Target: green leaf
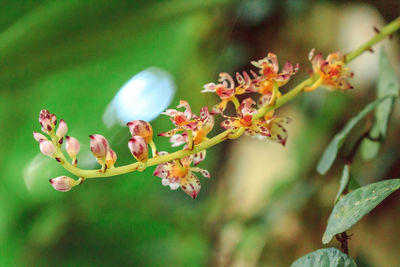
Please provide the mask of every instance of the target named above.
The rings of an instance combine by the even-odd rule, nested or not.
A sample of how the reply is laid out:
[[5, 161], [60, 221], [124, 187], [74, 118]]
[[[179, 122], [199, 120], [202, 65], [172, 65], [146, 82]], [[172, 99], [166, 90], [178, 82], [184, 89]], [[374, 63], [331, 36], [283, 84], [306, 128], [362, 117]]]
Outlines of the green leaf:
[[347, 165], [345, 165], [343, 170], [340, 182], [340, 186], [336, 197], [335, 200], [335, 204], [339, 199], [339, 198], [346, 188], [349, 183], [350, 177], [349, 166]]
[[336, 248], [323, 248], [325, 249], [320, 249], [310, 253], [298, 259], [292, 263], [291, 267], [308, 267], [312, 266], [325, 267], [355, 267], [357, 266], [353, 259], [352, 259], [347, 255], [343, 253]]
[[370, 103], [346, 124], [346, 126], [338, 133], [335, 136], [331, 142], [327, 147], [324, 152], [318, 164], [317, 169], [318, 172], [323, 175], [329, 170], [333, 163], [341, 146], [342, 146], [345, 140], [350, 132], [359, 121], [361, 120], [371, 111], [382, 101], [388, 97], [383, 97], [385, 98], [375, 100], [374, 102]]
[[357, 181], [358, 180], [353, 177], [355, 176], [351, 176], [347, 187], [348, 187], [348, 190], [351, 191], [355, 190], [361, 187], [360, 183]]
[[399, 85], [396, 73], [389, 61], [386, 52], [382, 47], [380, 54], [379, 67], [379, 75], [377, 89], [377, 98], [382, 98], [388, 96], [392, 96], [381, 103], [376, 107], [374, 115], [375, 119], [373, 130], [376, 129], [381, 137], [386, 137], [387, 127], [389, 118], [392, 111], [394, 99], [399, 96]]
[[379, 141], [375, 141], [371, 140], [368, 138], [364, 138], [361, 144], [360, 150], [362, 159], [366, 161], [373, 160], [371, 159], [375, 158], [379, 151], [380, 143]]
[[328, 244], [335, 234], [341, 233], [347, 230], [360, 220], [365, 215], [368, 213], [393, 192], [400, 188], [400, 179], [391, 179], [364, 186], [351, 192], [341, 199], [339, 201], [334, 207], [328, 221], [328, 225], [323, 236], [322, 241], [323, 244]]
[[[386, 53], [383, 47], [380, 52], [379, 69], [379, 74], [377, 88], [376, 92], [377, 96], [377, 99], [388, 96], [392, 96], [385, 100], [376, 107], [374, 114], [374, 123], [370, 132], [370, 136], [373, 138], [385, 138], [387, 133], [387, 129], [388, 123], [393, 107], [393, 103], [396, 97], [398, 97], [399, 91], [399, 84], [396, 73], [391, 65]], [[361, 146], [361, 155], [364, 160], [370, 160], [374, 158], [377, 154], [379, 150], [380, 143], [377, 141], [373, 141], [366, 138], [363, 142]]]

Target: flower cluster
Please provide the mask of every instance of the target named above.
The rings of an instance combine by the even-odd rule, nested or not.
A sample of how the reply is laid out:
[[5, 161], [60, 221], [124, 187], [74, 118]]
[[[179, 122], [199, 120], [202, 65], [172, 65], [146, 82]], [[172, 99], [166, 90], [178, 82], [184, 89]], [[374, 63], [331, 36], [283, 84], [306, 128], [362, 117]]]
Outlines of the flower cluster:
[[[201, 107], [199, 115], [194, 114], [187, 101], [181, 100], [176, 109], [167, 109], [163, 114], [169, 117], [174, 127], [169, 131], [158, 134], [158, 136], [168, 137], [172, 147], [184, 146], [182, 150], [176, 153], [158, 152], [153, 139], [153, 128], [149, 123], [142, 120], [137, 120], [127, 123], [131, 136], [128, 142], [128, 147], [132, 155], [138, 162], [129, 167], [130, 171], [136, 170], [143, 171], [147, 166], [158, 165], [153, 174], [161, 178], [162, 185], [168, 186], [173, 190], [180, 188], [192, 198], [196, 198], [201, 188], [200, 182], [194, 173], [199, 171], [205, 178], [210, 178], [210, 173], [206, 170], [195, 166], [206, 158], [206, 148], [215, 144], [207, 137], [214, 128], [214, 114], [220, 114], [224, 119], [221, 123], [221, 127], [227, 130], [219, 142], [228, 138], [232, 139], [240, 136], [243, 132], [251, 136], [258, 136], [285, 145], [288, 135], [285, 125], [289, 122], [289, 118], [282, 118], [275, 115], [276, 102], [281, 96], [280, 87], [284, 86], [298, 71], [300, 65], [286, 62], [280, 71], [276, 54], [269, 53], [266, 58], [250, 62], [259, 70], [246, 72], [236, 73], [236, 81], [227, 73], [220, 73], [218, 83], [207, 83], [201, 92], [213, 92], [221, 99], [220, 103], [213, 107], [210, 113], [207, 106]], [[77, 156], [80, 151], [80, 144], [76, 138], [67, 135], [68, 127], [64, 120], [60, 120], [57, 128], [57, 117], [46, 110], [41, 110], [39, 117], [39, 121], [43, 133], [33, 132], [33, 136], [38, 142], [42, 153], [55, 159], [66, 168], [76, 170], [78, 174], [86, 173], [77, 168], [78, 162]], [[304, 90], [312, 91], [320, 85], [345, 90], [352, 88], [346, 79], [353, 75], [345, 65], [343, 57], [338, 53], [330, 54], [325, 61], [320, 53], [314, 57], [312, 50], [310, 57], [313, 68], [313, 75], [320, 78], [310, 87]], [[127, 168], [114, 167], [118, 157], [105, 137], [99, 134], [90, 135], [90, 149], [97, 161], [102, 166], [90, 177], [98, 177], [100, 172], [105, 175], [113, 170], [111, 175], [127, 172]], [[78, 180], [66, 176], [62, 176], [50, 179], [50, 183], [56, 190], [64, 192], [82, 183], [86, 177], [79, 176]], [[235, 108], [235, 115], [225, 115], [228, 102], [232, 102]], [[65, 150], [71, 159], [71, 163], [66, 159], [62, 151], [62, 146], [65, 138]], [[247, 97], [241, 96], [250, 93], [257, 98]], [[149, 159], [149, 146], [153, 156]], [[257, 104], [260, 109], [256, 109]]]
[[[200, 116], [198, 116], [192, 112], [189, 104], [185, 101], [181, 100], [180, 105], [176, 106], [179, 108], [182, 107], [186, 108], [184, 112], [178, 111], [174, 109], [168, 109], [166, 112], [162, 113], [170, 117], [171, 121], [177, 127], [167, 132], [161, 133], [158, 135], [161, 136], [170, 137], [171, 146], [175, 147], [185, 144], [184, 149], [193, 149], [194, 145], [198, 145], [206, 139], [208, 134], [210, 133], [214, 126], [214, 119], [212, 115], [208, 110], [208, 107], [201, 108], [200, 112]], [[195, 154], [193, 159], [195, 166], [205, 158], [206, 151], [202, 151]]]
[[[272, 106], [281, 95], [279, 88], [285, 85], [290, 79], [294, 75], [299, 71], [299, 64], [292, 65], [290, 62], [286, 62], [280, 72], [277, 56], [270, 52], [266, 58], [250, 62], [259, 69], [257, 73], [250, 69], [251, 76], [245, 71], [236, 73], [237, 86], [230, 74], [224, 73], [220, 74], [220, 84], [209, 83], [204, 86], [203, 92], [214, 92], [220, 97], [222, 101], [212, 109], [214, 113], [220, 113], [226, 118], [221, 124], [222, 128], [233, 130], [244, 128], [246, 133], [253, 136], [258, 135], [279, 143], [285, 146], [287, 138], [287, 131], [283, 126], [290, 121], [286, 118], [281, 118], [274, 116], [274, 110], [265, 114], [259, 118], [254, 117], [258, 111], [252, 106], [257, 103], [251, 98], [246, 98], [240, 104], [236, 96], [246, 93], [255, 93], [259, 95], [257, 102], [260, 107], [268, 105]], [[235, 117], [223, 115], [229, 100], [235, 104], [237, 114]]]
[[345, 65], [345, 60], [344, 55], [339, 52], [329, 54], [326, 59], [323, 58], [322, 53], [318, 53], [314, 57], [315, 49], [312, 49], [309, 54], [309, 59], [312, 64], [313, 74], [318, 74], [319, 78], [312, 86], [305, 89], [305, 91], [312, 91], [321, 85], [329, 89], [333, 89], [348, 90], [354, 88], [346, 79], [353, 77], [354, 73]]

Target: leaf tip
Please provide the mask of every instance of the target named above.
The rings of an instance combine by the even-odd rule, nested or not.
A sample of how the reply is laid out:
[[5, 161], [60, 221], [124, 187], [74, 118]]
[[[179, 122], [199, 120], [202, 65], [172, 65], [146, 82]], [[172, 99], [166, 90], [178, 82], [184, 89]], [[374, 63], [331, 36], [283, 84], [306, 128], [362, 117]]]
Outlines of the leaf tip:
[[330, 234], [324, 233], [324, 234], [322, 238], [322, 242], [324, 245], [327, 244], [332, 240], [333, 236]]

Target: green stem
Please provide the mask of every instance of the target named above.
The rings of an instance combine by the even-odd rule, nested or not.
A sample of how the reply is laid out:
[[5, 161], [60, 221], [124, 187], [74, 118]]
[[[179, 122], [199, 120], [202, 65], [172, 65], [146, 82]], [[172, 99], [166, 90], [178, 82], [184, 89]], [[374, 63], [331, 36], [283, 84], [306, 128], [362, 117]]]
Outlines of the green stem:
[[232, 99], [232, 101], [235, 107], [235, 110], [239, 110], [238, 109], [240, 105], [240, 104], [237, 98], [234, 96]]
[[314, 80], [313, 78], [308, 78], [302, 82], [290, 91], [281, 97], [276, 100], [275, 104], [271, 106], [267, 105], [266, 105], [258, 110], [257, 114], [253, 117], [254, 120], [262, 118], [264, 115], [273, 110], [276, 109], [290, 101], [300, 93], [304, 88], [313, 84]]
[[153, 140], [150, 140], [149, 144], [151, 148], [152, 152], [152, 157], [156, 157], [157, 155], [157, 151], [156, 146]]
[[[147, 161], [147, 166], [152, 166], [184, 157], [202, 151], [215, 145], [233, 136], [234, 137], [239, 136], [244, 132], [244, 128], [235, 132], [232, 130], [227, 130], [209, 139], [207, 139], [198, 145], [194, 146], [192, 150], [182, 150], [166, 155], [153, 157]], [[60, 148], [56, 145], [57, 156], [62, 159], [60, 163], [64, 168], [76, 176], [88, 178], [94, 178], [109, 177], [123, 174], [135, 171], [141, 166], [139, 162], [106, 170], [106, 172], [101, 172], [101, 170], [85, 170], [75, 167], [66, 160]], [[317, 77], [310, 77], [299, 84], [290, 91], [276, 100], [275, 104], [271, 106], [267, 105], [259, 109], [253, 120], [259, 119], [269, 112], [282, 106], [290, 101], [303, 91], [304, 88], [312, 85], [315, 81]], [[346, 62], [352, 61], [365, 51], [375, 44], [396, 31], [400, 28], [400, 18], [397, 19], [385, 26], [378, 34], [355, 50], [347, 54], [346, 58]], [[55, 144], [58, 142], [53, 131], [49, 134]], [[239, 103], [234, 102], [235, 106]]]
[[377, 34], [371, 39], [362, 45], [358, 48], [351, 52], [346, 55], [346, 63], [350, 62], [356, 58], [361, 54], [367, 50], [371, 49], [373, 45], [374, 45], [396, 31], [400, 28], [400, 16], [393, 21], [380, 30], [381, 31]]
[[[227, 130], [203, 142], [193, 148], [193, 150], [182, 150], [169, 154], [161, 156], [153, 157], [147, 161], [147, 167], [156, 165], [173, 160], [182, 158], [189, 155], [202, 151], [219, 143], [227, 139], [229, 134], [232, 133], [232, 130]], [[138, 162], [123, 166], [112, 168], [114, 169], [107, 169], [104, 173], [99, 170], [84, 170], [76, 167], [71, 164], [64, 159], [60, 164], [67, 170], [73, 174], [77, 176], [88, 178], [110, 177], [127, 173], [137, 170], [140, 164]], [[59, 151], [61, 155], [59, 156], [65, 159], [64, 155]]]
[[191, 130], [187, 130], [189, 131], [186, 131], [188, 135], [188, 147], [191, 151], [192, 150], [194, 145], [193, 136], [193, 132]]

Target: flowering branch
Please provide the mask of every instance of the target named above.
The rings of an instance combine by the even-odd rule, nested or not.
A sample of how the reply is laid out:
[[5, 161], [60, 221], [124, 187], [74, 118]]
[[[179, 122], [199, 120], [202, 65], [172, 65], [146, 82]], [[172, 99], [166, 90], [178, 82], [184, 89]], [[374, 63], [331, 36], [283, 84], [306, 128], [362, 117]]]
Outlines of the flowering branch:
[[[299, 68], [298, 64], [293, 65], [289, 62], [285, 63], [280, 72], [277, 57], [271, 53], [263, 59], [251, 62], [259, 70], [258, 74], [250, 69], [251, 78], [248, 72], [236, 73], [236, 81], [227, 73], [220, 73], [219, 84], [211, 83], [205, 85], [203, 92], [212, 92], [217, 94], [221, 100], [219, 104], [213, 107], [211, 113], [206, 106], [200, 110], [200, 115], [193, 114], [187, 101], [181, 101], [177, 108], [185, 108], [184, 112], [172, 109], [166, 110], [163, 114], [169, 116], [175, 128], [158, 136], [169, 137], [172, 146], [184, 145], [183, 149], [173, 153], [158, 152], [153, 139], [153, 129], [149, 123], [139, 120], [127, 123], [132, 136], [127, 145], [137, 162], [123, 166], [115, 167], [117, 156], [110, 146], [106, 138], [98, 134], [90, 135], [90, 144], [91, 150], [101, 167], [97, 170], [86, 170], [78, 168], [77, 156], [80, 150], [80, 143], [74, 138], [66, 135], [68, 128], [66, 122], [61, 120], [55, 132], [57, 120], [55, 115], [50, 113], [46, 110], [41, 111], [39, 118], [43, 133], [49, 135], [50, 141], [42, 134], [34, 132], [34, 138], [39, 142], [42, 153], [56, 159], [67, 171], [79, 177], [78, 181], [64, 175], [50, 180], [54, 188], [59, 191], [68, 191], [73, 187], [82, 183], [85, 179], [115, 176], [135, 171], [142, 171], [148, 167], [158, 165], [153, 175], [162, 178], [162, 184], [174, 190], [180, 188], [194, 199], [200, 190], [200, 182], [192, 172], [198, 172], [208, 179], [211, 175], [205, 170], [198, 167], [191, 167], [192, 162], [195, 166], [205, 158], [207, 149], [227, 139], [236, 139], [244, 133], [252, 136], [257, 135], [284, 145], [287, 139], [287, 132], [284, 126], [290, 119], [277, 117], [274, 113], [276, 109], [289, 102], [301, 92], [310, 92], [321, 86], [344, 91], [353, 88], [347, 80], [354, 75], [345, 64], [356, 58], [366, 50], [372, 50], [371, 46], [388, 36], [400, 28], [400, 19], [399, 17], [381, 30], [370, 40], [355, 50], [345, 55], [338, 53], [330, 54], [325, 60], [320, 53], [314, 56], [314, 49], [310, 53], [309, 58], [312, 64], [313, 71], [310, 77], [299, 84], [283, 96], [279, 90], [297, 73]], [[225, 131], [211, 138], [207, 138], [207, 134], [214, 128], [214, 114], [221, 114], [225, 119], [221, 124]], [[246, 93], [254, 93], [260, 95], [256, 103], [252, 98], [247, 98], [240, 102], [237, 97]], [[229, 102], [234, 105], [237, 115], [233, 117], [223, 114]], [[66, 142], [65, 150], [71, 159], [71, 164], [61, 149], [64, 138]], [[150, 145], [152, 157], [148, 158]], [[259, 109], [252, 107], [258, 103]]]

